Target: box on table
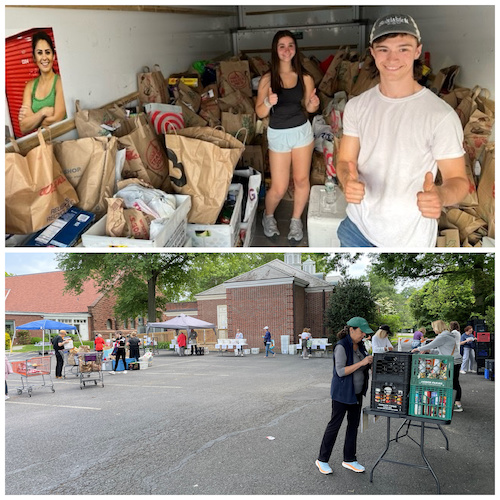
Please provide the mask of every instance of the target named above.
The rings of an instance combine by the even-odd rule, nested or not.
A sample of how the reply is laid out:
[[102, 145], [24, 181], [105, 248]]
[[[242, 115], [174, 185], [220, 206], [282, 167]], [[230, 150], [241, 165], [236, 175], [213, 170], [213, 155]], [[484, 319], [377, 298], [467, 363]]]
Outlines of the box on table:
[[32, 235], [23, 245], [33, 247], [70, 247], [76, 244], [82, 235], [91, 225], [95, 218], [95, 214], [80, 209], [72, 206], [69, 210], [48, 226]]
[[337, 230], [340, 224], [346, 217], [346, 211], [347, 203], [343, 193], [337, 185], [333, 193], [327, 193], [324, 185], [316, 185], [311, 187], [307, 218], [307, 225], [308, 243], [309, 247], [340, 247], [340, 242], [337, 236]]
[[243, 189], [241, 184], [231, 184], [228, 191], [237, 191], [235, 207], [229, 224], [201, 224], [187, 223], [187, 236], [192, 239], [192, 247], [235, 247], [239, 240], [239, 235], [241, 223], [241, 215], [243, 195]]
[[106, 235], [106, 224], [107, 216], [103, 217], [87, 231], [82, 235], [82, 242], [84, 247], [181, 247], [185, 244], [186, 236], [187, 215], [191, 207], [191, 197], [187, 195], [174, 195], [177, 202], [177, 208], [172, 216], [165, 225], [155, 240], [146, 240], [122, 237], [112, 237]]

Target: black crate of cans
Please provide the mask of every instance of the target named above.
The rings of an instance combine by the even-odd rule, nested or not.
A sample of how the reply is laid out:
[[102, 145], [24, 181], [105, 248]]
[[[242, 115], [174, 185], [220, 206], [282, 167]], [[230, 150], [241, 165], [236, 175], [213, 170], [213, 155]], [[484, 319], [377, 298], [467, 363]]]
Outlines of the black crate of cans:
[[412, 357], [411, 353], [405, 352], [394, 352], [390, 351], [385, 353], [374, 353], [372, 379], [373, 381], [392, 382], [400, 384], [409, 384], [412, 364]]
[[446, 356], [423, 354], [416, 354], [412, 356], [411, 386], [416, 385], [429, 388], [453, 388], [453, 380], [454, 360], [453, 356]]
[[409, 384], [405, 383], [399, 383], [380, 379], [376, 381], [372, 379], [371, 386], [371, 409], [392, 414], [407, 415], [408, 411]]
[[409, 408], [408, 415], [446, 421], [450, 421], [452, 417], [453, 405], [453, 389], [441, 387], [427, 387], [419, 385], [410, 385]]

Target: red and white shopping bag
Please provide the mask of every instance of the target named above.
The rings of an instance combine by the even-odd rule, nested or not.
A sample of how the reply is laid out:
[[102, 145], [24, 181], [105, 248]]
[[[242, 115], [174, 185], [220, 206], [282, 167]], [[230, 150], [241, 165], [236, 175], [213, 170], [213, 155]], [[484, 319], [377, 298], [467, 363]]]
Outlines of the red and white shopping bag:
[[157, 134], [165, 134], [170, 130], [179, 130], [185, 127], [181, 106], [179, 106], [160, 103], [149, 103], [145, 105], [145, 109], [151, 123], [156, 131]]

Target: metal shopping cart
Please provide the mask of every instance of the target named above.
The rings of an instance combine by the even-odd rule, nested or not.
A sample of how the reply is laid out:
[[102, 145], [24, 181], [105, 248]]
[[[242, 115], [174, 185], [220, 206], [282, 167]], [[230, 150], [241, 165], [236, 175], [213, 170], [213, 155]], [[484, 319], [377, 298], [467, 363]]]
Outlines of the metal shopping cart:
[[[54, 385], [51, 376], [51, 356], [42, 356], [28, 359], [21, 361], [11, 361], [13, 371], [21, 376], [22, 387], [17, 387], [17, 392], [20, 396], [25, 390], [31, 398], [33, 389], [38, 388], [49, 388], [55, 393]], [[41, 381], [39, 379], [36, 381], [42, 383], [35, 384], [35, 377], [41, 377]]]
[[63, 368], [63, 378], [66, 378], [67, 375], [73, 375], [77, 377], [79, 376], [78, 365], [78, 354], [71, 353], [67, 350], [62, 352], [64, 361]]
[[102, 367], [102, 353], [98, 352], [84, 352], [82, 353], [78, 353], [78, 372], [80, 376], [80, 389], [83, 389], [87, 383], [93, 382], [96, 386], [100, 381], [102, 388], [104, 385]]

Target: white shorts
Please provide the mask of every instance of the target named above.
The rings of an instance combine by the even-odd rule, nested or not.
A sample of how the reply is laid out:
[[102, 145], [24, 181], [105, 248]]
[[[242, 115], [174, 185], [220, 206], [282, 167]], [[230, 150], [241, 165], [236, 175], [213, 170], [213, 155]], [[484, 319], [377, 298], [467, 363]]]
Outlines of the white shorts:
[[308, 121], [300, 126], [288, 129], [273, 129], [269, 127], [267, 131], [267, 135], [269, 147], [270, 150], [277, 153], [287, 153], [294, 149], [307, 146], [313, 142], [314, 138], [311, 123]]

